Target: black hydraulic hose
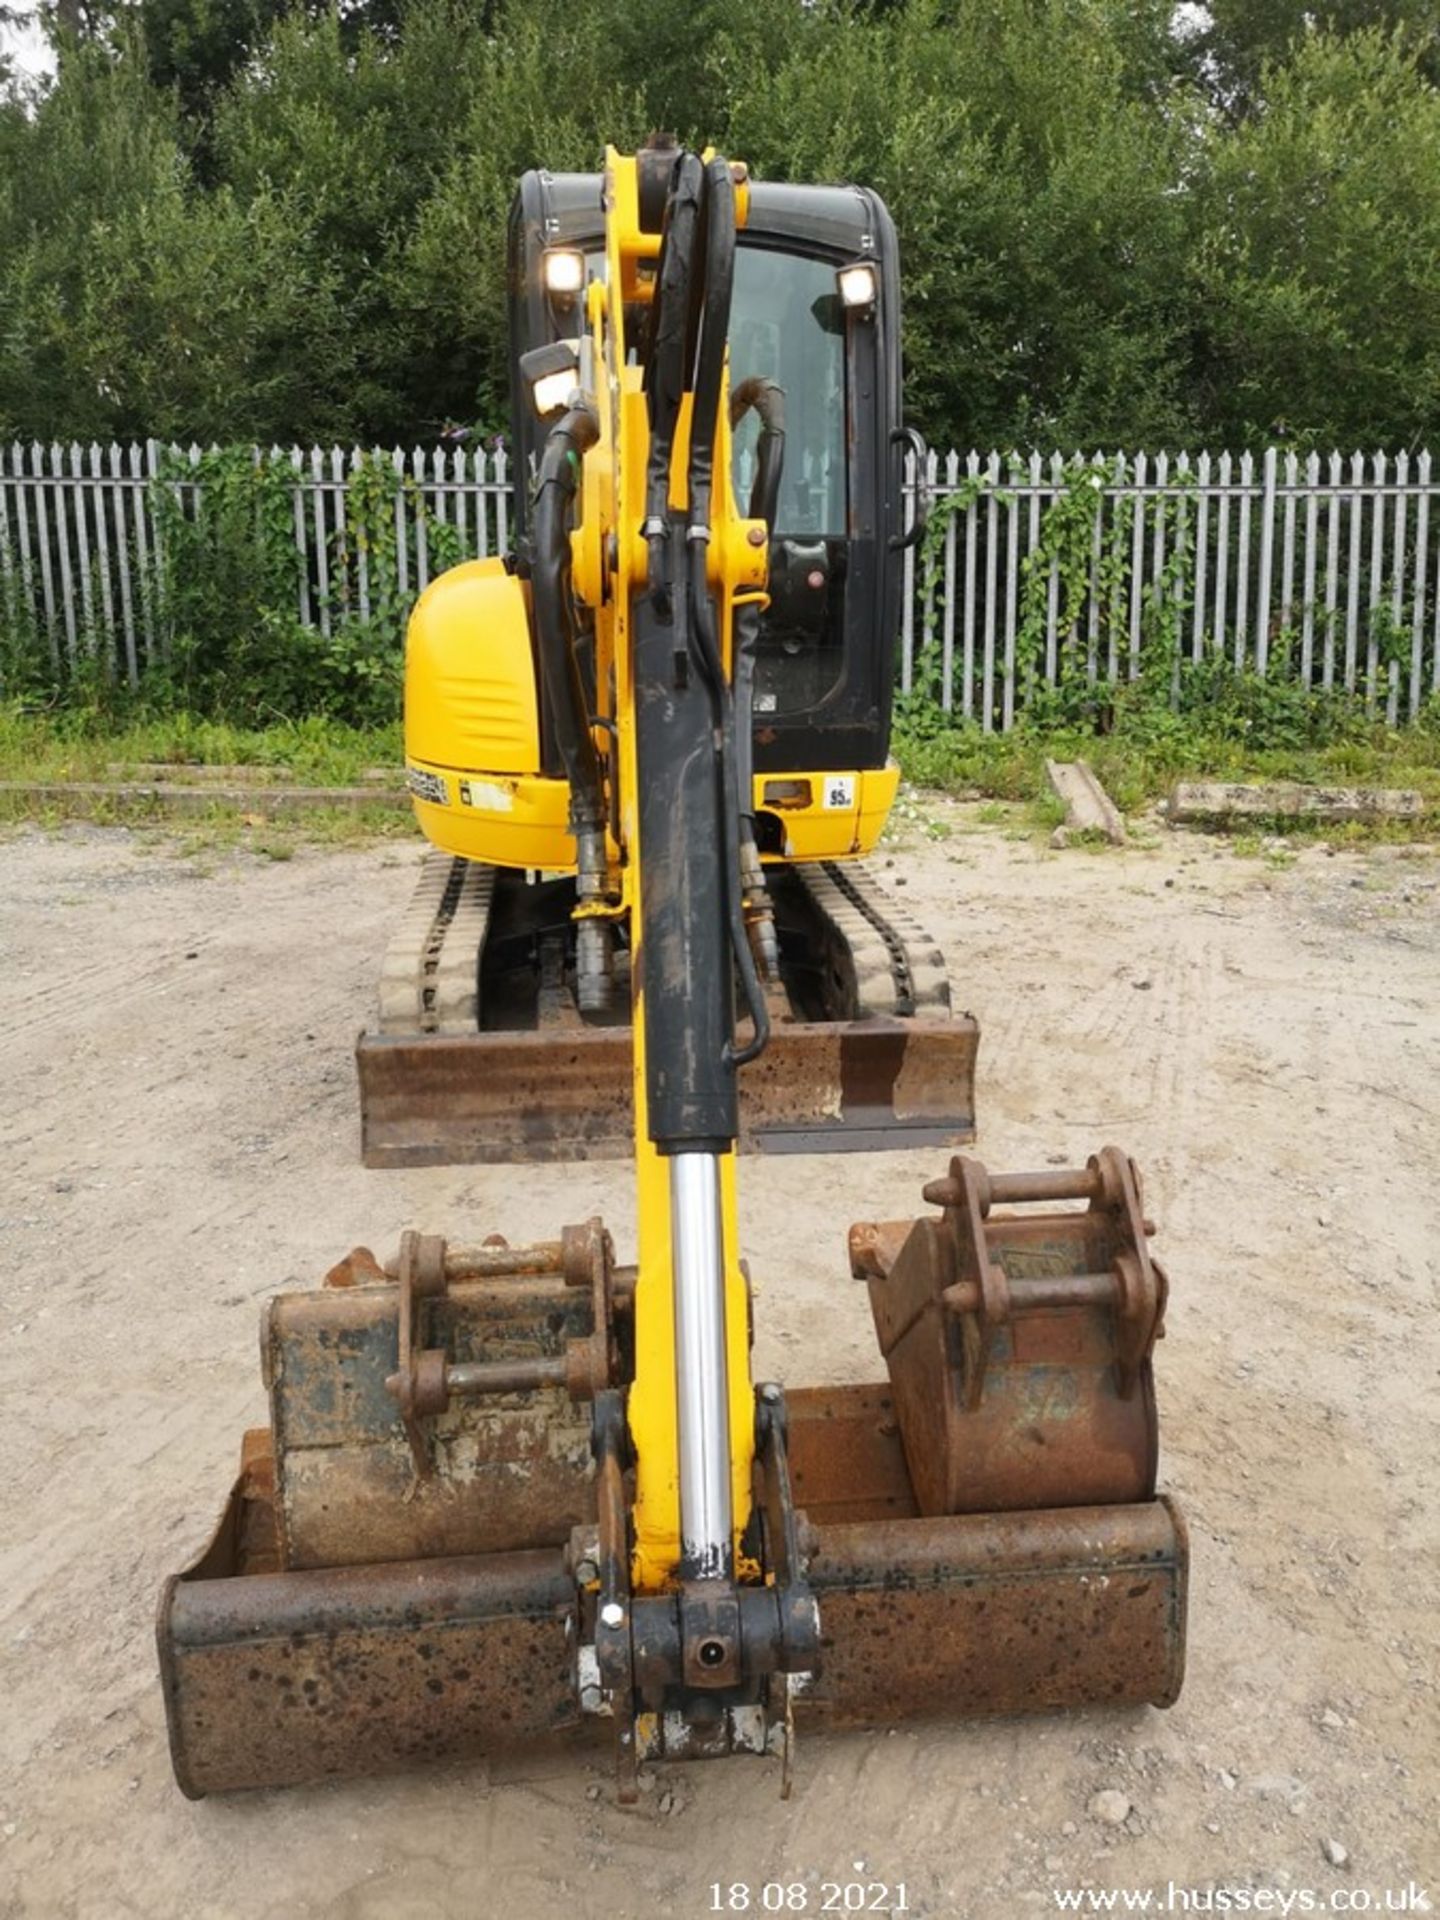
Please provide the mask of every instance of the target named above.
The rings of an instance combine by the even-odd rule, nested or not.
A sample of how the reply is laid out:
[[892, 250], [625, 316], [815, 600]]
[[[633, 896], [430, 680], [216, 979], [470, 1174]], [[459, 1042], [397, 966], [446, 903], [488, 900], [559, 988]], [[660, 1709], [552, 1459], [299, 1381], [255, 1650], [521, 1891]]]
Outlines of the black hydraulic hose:
[[731, 945], [754, 1028], [752, 1039], [742, 1047], [726, 1042], [726, 1061], [735, 1068], [758, 1058], [769, 1041], [770, 1021], [744, 922], [742, 898], [741, 809], [736, 760], [734, 699], [724, 672], [707, 575], [715, 444], [729, 323], [736, 239], [734, 184], [727, 162], [717, 158], [705, 169], [704, 290], [693, 392], [688, 478], [690, 512], [687, 539], [691, 632], [697, 644], [698, 663], [710, 689], [716, 719], [721, 775], [727, 917]]
[[713, 485], [714, 452], [732, 298], [736, 237], [735, 189], [727, 162], [717, 158], [705, 169], [704, 288], [695, 371], [688, 478], [691, 540], [708, 539]]
[[669, 550], [667, 523], [670, 466], [681, 402], [689, 383], [696, 339], [695, 262], [700, 241], [706, 182], [701, 160], [687, 150], [676, 161], [667, 198], [662, 242], [643, 353], [650, 436], [644, 532], [649, 555], [649, 588], [661, 617], [669, 617], [671, 584], [668, 578]]
[[753, 1038], [742, 1047], [726, 1043], [727, 1062], [736, 1067], [757, 1059], [769, 1042], [770, 1028], [768, 1009], [761, 989], [744, 921], [741, 893], [741, 813], [736, 751], [734, 699], [724, 674], [716, 638], [706, 572], [704, 544], [697, 542], [690, 547], [690, 592], [694, 635], [699, 643], [699, 661], [715, 707], [722, 786], [721, 810], [724, 838], [727, 915], [731, 946], [754, 1027]]
[[785, 392], [774, 380], [761, 376], [752, 376], [731, 390], [730, 421], [733, 429], [752, 407], [761, 423], [756, 452], [756, 470], [751, 489], [748, 511], [751, 518], [763, 519], [772, 533], [777, 512], [785, 441]]
[[570, 585], [572, 509], [584, 454], [597, 442], [599, 417], [587, 406], [572, 406], [548, 433], [541, 458], [533, 514], [531, 583], [538, 651], [545, 694], [554, 720], [556, 740], [571, 789], [571, 822], [576, 829], [597, 829], [601, 820], [601, 785], [599, 764], [589, 720], [588, 702], [575, 641], [574, 616]]
[[[783, 467], [785, 440], [785, 395], [778, 383], [764, 376], [752, 376], [731, 390], [730, 423], [734, 428], [748, 411], [754, 409], [761, 425], [756, 450], [756, 470], [752, 483], [748, 509], [751, 518], [764, 520], [769, 538], [773, 539]], [[760, 628], [760, 610], [752, 604], [738, 609], [735, 626], [734, 698], [736, 707], [737, 779], [741, 805], [742, 835], [753, 845], [755, 840], [753, 778], [753, 701], [756, 645]]]

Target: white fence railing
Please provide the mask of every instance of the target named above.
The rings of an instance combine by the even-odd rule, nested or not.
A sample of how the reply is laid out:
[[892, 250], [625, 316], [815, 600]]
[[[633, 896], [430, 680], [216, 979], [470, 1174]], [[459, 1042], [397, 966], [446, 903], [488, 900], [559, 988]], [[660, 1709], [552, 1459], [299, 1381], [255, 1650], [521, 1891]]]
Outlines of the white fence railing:
[[[1270, 449], [1254, 455], [930, 456], [931, 525], [924, 543], [907, 553], [899, 683], [932, 689], [943, 705], [988, 727], [1008, 728], [1034, 684], [1135, 679], [1158, 659], [1177, 681], [1183, 663], [1217, 655], [1263, 674], [1284, 674], [1316, 689], [1357, 692], [1392, 721], [1412, 717], [1440, 684], [1440, 512], [1430, 453], [1297, 455]], [[193, 519], [203, 491], [203, 454], [148, 445], [0, 447], [0, 604], [5, 632], [36, 635], [57, 677], [91, 657], [135, 684], [167, 650], [161, 488]], [[393, 484], [385, 510], [394, 583], [404, 602], [451, 556], [504, 552], [509, 542], [510, 484], [504, 451], [421, 448], [380, 453], [296, 448], [271, 452], [289, 484], [296, 617], [328, 633], [345, 619], [371, 617], [373, 542], [351, 525], [359, 475], [366, 472], [372, 511], [377, 473]]]
[[[144, 445], [0, 446], [0, 614], [9, 632], [40, 636], [57, 676], [89, 655], [101, 657], [133, 684], [167, 653], [163, 492], [193, 521], [204, 491], [205, 451], [151, 442]], [[408, 600], [425, 588], [433, 572], [438, 527], [448, 529], [440, 562], [504, 552], [510, 544], [511, 483], [505, 451], [438, 448], [374, 450], [270, 449], [271, 469], [290, 470], [296, 616], [327, 634], [346, 617], [370, 618], [374, 531], [357, 540], [351, 504], [362, 469], [392, 477], [393, 562], [399, 594]]]
[[[1219, 654], [1262, 674], [1285, 673], [1316, 689], [1358, 691], [1392, 720], [1411, 718], [1440, 683], [1440, 513], [1430, 454], [1301, 456], [1269, 449], [1257, 455], [1097, 455], [1091, 458], [931, 455], [932, 527], [926, 550], [906, 563], [901, 686], [928, 679], [944, 704], [989, 726], [1009, 727], [1027, 684], [1079, 673], [1092, 680], [1138, 679], [1150, 649], [1160, 648], [1177, 680], [1182, 662]], [[1091, 489], [1094, 508], [1068, 519], [1068, 535], [1055, 536], [1055, 503]]]

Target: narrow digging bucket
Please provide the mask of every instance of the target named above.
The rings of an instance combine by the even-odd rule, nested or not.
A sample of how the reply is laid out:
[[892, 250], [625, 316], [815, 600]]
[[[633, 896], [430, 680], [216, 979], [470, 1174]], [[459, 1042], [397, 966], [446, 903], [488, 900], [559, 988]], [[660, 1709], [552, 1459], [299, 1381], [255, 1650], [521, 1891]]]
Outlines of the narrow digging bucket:
[[[631, 1034], [629, 1028], [575, 1025], [564, 1028], [420, 1036], [362, 1033], [356, 1045], [364, 1165], [376, 1167], [625, 1158], [633, 1151]], [[776, 1024], [764, 1057], [740, 1074], [741, 1148], [771, 1152], [860, 1151], [963, 1144], [974, 1138], [977, 1025], [969, 1016]]]

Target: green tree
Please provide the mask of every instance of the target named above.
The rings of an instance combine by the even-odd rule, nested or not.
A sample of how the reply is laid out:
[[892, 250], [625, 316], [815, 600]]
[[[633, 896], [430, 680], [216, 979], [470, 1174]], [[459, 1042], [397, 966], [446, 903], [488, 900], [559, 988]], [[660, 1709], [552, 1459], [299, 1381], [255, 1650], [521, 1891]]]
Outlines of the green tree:
[[1207, 78], [1214, 97], [1236, 119], [1265, 105], [1264, 71], [1286, 65], [1301, 44], [1317, 32], [1339, 39], [1367, 31], [1394, 33], [1425, 67], [1431, 80], [1440, 79], [1440, 20], [1432, 0], [1213, 0], [1208, 0], [1206, 25], [1189, 40], [1190, 61], [1197, 74]]
[[1120, 10], [1088, 0], [1002, 0], [982, 10], [913, 2], [874, 20], [843, 10], [815, 19], [780, 66], [755, 76], [732, 108], [732, 145], [766, 172], [802, 179], [867, 181], [881, 190], [895, 214], [903, 246], [910, 408], [935, 437], [967, 443], [1096, 443], [1173, 438], [1189, 423], [1183, 393], [1188, 207], [1174, 189], [1191, 123], [1181, 94], [1159, 111], [1141, 95], [1163, 82], [1158, 72], [1136, 73], [1134, 47], [1118, 29]]
[[1434, 433], [1440, 413], [1440, 100], [1398, 38], [1368, 32], [1345, 39], [1312, 35], [1298, 46], [1290, 62], [1264, 71], [1265, 105], [1236, 131], [1212, 133], [1200, 196], [1202, 213], [1192, 292], [1197, 327], [1192, 377], [1209, 425], [1233, 444], [1279, 437], [1311, 443], [1397, 445]]
[[150, 84], [134, 40], [118, 52], [77, 44], [31, 122], [11, 131], [10, 160], [0, 185], [0, 432], [25, 438], [126, 436], [265, 437], [283, 432], [310, 409], [311, 392], [354, 375], [358, 343], [345, 332], [340, 279], [317, 262], [292, 195], [267, 189], [242, 203], [227, 185], [206, 193], [193, 182], [173, 103]]

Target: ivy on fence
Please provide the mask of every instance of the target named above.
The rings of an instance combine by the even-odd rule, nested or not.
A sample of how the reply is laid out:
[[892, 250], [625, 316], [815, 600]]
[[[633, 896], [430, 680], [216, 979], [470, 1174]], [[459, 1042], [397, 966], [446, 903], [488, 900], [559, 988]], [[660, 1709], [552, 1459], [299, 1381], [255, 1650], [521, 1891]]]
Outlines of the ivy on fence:
[[[1100, 455], [1030, 460], [951, 456], [913, 567], [915, 625], [908, 613], [900, 673], [905, 724], [950, 724], [951, 713], [1002, 730], [1019, 720], [1103, 731], [1143, 700], [1162, 713], [1216, 698], [1238, 669], [1297, 700], [1357, 698], [1371, 717], [1415, 718], [1440, 688], [1440, 555], [1433, 554], [1429, 455], [1331, 459], [1329, 471], [1270, 453], [1238, 458]], [[163, 450], [130, 448], [0, 450], [0, 692], [113, 704], [135, 695], [241, 721], [310, 712], [369, 724], [398, 710], [403, 626], [417, 589], [430, 574], [504, 543], [506, 489], [503, 456], [234, 448]]]

